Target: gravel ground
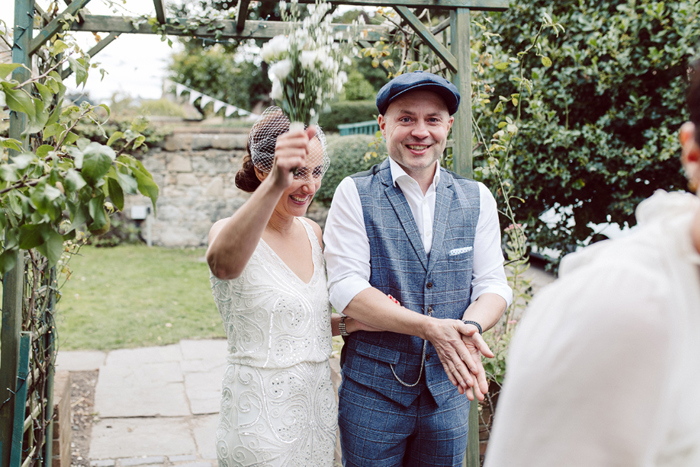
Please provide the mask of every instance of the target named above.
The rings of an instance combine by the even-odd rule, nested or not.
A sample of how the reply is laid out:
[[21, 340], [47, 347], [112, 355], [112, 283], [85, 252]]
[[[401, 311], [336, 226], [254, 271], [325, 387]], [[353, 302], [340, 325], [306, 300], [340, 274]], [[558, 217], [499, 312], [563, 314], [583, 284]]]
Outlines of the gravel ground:
[[72, 466], [89, 467], [90, 465], [89, 453], [92, 425], [95, 418], [94, 407], [95, 388], [97, 381], [99, 371], [93, 371], [71, 372], [71, 411], [72, 425], [71, 442]]

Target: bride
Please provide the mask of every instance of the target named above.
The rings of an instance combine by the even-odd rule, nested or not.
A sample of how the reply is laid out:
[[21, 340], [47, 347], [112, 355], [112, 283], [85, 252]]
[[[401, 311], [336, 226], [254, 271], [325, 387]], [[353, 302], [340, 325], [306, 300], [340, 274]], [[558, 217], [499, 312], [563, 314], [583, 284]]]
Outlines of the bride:
[[220, 419], [217, 431], [217, 453], [220, 466], [333, 466], [337, 419], [337, 408], [328, 359], [332, 349], [331, 334], [339, 334], [342, 326], [346, 332], [369, 328], [350, 318], [331, 317], [322, 252], [321, 229], [316, 223], [303, 217], [329, 165], [324, 135], [318, 127], [289, 132], [289, 121], [278, 107], [268, 108], [251, 130], [248, 141], [248, 152], [236, 177], [237, 187], [253, 194], [231, 217], [217, 221], [210, 231], [207, 259], [211, 272], [212, 289], [228, 338], [228, 364], [224, 376]]

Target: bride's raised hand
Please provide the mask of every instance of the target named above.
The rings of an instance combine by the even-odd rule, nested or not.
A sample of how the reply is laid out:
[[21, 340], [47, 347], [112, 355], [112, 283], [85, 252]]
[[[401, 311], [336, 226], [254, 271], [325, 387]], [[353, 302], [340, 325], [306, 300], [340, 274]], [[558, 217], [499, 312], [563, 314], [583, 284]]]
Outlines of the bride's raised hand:
[[305, 130], [301, 129], [287, 132], [279, 136], [276, 143], [274, 163], [271, 172], [272, 180], [275, 185], [283, 190], [291, 186], [294, 179], [294, 170], [305, 166], [305, 157], [309, 154], [309, 147], [310, 141], [315, 135], [316, 131], [314, 126], [311, 126]]

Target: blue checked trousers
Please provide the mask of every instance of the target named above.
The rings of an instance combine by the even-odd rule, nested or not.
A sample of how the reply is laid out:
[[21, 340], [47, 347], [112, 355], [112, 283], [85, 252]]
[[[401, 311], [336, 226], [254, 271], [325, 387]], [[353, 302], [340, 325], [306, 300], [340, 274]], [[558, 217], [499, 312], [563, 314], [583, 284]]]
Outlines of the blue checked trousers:
[[339, 389], [339, 428], [344, 467], [376, 467], [403, 466], [407, 467], [450, 466], [461, 467], [467, 446], [469, 402], [466, 396], [457, 394], [438, 407], [426, 387], [409, 407], [404, 407], [373, 390], [345, 376]]

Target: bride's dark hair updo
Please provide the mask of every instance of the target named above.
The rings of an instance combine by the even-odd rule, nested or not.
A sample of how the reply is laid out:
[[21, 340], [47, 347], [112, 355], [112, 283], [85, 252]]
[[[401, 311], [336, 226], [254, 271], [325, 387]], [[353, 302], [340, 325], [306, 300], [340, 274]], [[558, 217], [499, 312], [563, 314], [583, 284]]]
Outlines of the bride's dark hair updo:
[[238, 188], [246, 192], [251, 193], [255, 191], [261, 183], [256, 174], [254, 165], [251, 158], [249, 149], [247, 146], [247, 152], [243, 160], [242, 166], [237, 173], [235, 177], [235, 183]]
[[273, 164], [277, 137], [289, 130], [289, 120], [278, 107], [269, 107], [253, 126], [248, 136], [246, 152], [241, 169], [236, 173], [235, 183], [238, 188], [249, 193], [254, 192], [261, 183], [257, 176], [255, 168], [258, 163], [258, 170], [263, 173], [269, 173]]

